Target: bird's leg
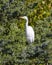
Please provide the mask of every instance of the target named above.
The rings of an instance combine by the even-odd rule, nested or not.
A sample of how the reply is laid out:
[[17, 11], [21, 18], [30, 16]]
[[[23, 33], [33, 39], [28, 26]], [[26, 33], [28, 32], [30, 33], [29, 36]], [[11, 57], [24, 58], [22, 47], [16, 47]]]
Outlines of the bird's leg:
[[32, 48], [32, 44], [30, 42], [29, 47]]

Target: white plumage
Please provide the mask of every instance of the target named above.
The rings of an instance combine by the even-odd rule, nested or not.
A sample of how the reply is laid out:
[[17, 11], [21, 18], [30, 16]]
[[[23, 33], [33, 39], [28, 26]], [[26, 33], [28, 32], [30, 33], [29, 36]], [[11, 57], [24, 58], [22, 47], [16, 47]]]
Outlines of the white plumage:
[[27, 42], [30, 43], [34, 42], [34, 31], [32, 27], [30, 26], [28, 26], [28, 17], [26, 16], [21, 16], [20, 18], [27, 20], [26, 21], [26, 34]]

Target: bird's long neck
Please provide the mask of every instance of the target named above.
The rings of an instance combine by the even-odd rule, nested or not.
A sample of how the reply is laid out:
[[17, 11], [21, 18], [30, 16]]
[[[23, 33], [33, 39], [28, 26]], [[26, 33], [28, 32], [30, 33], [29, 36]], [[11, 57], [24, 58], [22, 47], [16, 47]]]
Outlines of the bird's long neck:
[[28, 18], [26, 21], [26, 29], [28, 26]]

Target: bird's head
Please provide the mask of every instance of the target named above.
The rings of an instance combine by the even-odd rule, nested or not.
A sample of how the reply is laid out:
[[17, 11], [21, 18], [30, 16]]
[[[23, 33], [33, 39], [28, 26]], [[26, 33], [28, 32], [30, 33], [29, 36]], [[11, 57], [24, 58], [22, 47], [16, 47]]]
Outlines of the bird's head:
[[26, 16], [20, 16], [19, 18], [23, 19], [28, 20], [28, 17]]

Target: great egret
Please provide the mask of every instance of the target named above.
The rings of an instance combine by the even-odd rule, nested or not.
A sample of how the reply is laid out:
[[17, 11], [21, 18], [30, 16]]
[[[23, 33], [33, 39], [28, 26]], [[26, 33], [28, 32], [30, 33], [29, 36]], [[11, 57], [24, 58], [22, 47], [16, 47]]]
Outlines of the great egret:
[[28, 25], [28, 17], [26, 16], [21, 16], [20, 18], [27, 20], [26, 21], [26, 34], [27, 42], [30, 43], [34, 42], [34, 31], [32, 27]]

